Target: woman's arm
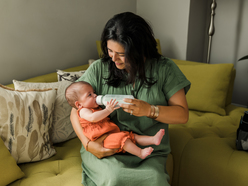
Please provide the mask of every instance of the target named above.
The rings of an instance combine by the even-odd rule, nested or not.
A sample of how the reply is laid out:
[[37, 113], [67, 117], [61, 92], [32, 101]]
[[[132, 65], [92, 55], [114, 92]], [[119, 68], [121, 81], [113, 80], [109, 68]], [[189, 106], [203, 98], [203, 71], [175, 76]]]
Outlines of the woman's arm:
[[88, 151], [90, 152], [98, 158], [101, 158], [115, 154], [115, 152], [119, 149], [108, 149], [103, 147], [103, 142], [107, 135], [104, 135], [98, 139], [94, 141], [90, 141], [89, 143], [89, 139], [83, 134], [83, 130], [79, 122], [76, 109], [72, 108], [70, 117], [73, 128], [84, 147], [86, 147], [87, 142], [88, 144]]
[[[168, 102], [168, 106], [159, 106], [158, 104], [159, 110], [159, 115], [156, 119], [156, 120], [164, 123], [173, 124], [182, 124], [187, 123], [189, 114], [187, 102], [184, 89], [182, 89], [177, 92], [170, 98]], [[148, 103], [144, 101], [136, 99], [132, 100], [133, 99], [125, 99], [126, 102], [131, 103], [134, 105], [123, 104], [121, 105], [124, 111], [131, 113], [131, 110], [133, 110], [133, 115], [138, 116], [145, 116], [149, 117], [151, 112], [151, 105]]]
[[189, 115], [188, 106], [186, 98], [184, 89], [182, 89], [177, 92], [169, 99], [168, 104], [170, 106], [158, 106], [159, 108], [159, 115], [156, 120], [164, 123], [173, 124], [183, 124], [187, 123]]
[[79, 122], [79, 120], [77, 116], [77, 110], [73, 108], [72, 107], [70, 118], [73, 128], [78, 137], [82, 143], [84, 147], [85, 147], [87, 143], [90, 140], [83, 134], [83, 130]]

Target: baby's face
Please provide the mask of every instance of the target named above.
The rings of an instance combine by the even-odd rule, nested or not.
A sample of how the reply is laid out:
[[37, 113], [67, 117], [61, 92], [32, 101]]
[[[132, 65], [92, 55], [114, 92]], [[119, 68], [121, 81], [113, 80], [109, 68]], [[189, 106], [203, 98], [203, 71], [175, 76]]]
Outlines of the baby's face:
[[80, 106], [86, 108], [97, 108], [98, 106], [96, 102], [96, 99], [97, 95], [95, 94], [93, 89], [92, 86], [88, 85], [83, 85], [79, 88], [78, 93], [79, 91], [78, 95], [79, 99], [78, 101]]

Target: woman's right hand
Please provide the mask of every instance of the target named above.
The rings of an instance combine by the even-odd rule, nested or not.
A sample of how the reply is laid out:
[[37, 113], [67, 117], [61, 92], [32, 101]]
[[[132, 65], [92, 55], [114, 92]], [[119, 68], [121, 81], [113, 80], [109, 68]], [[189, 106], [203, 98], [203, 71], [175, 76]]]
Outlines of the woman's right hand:
[[106, 134], [102, 136], [101, 137], [94, 141], [90, 141], [88, 144], [88, 148], [87, 148], [89, 152], [96, 156], [96, 157], [100, 159], [105, 157], [110, 156], [116, 153], [118, 149], [108, 149], [103, 147], [103, 143], [104, 139], [109, 135], [107, 134]]

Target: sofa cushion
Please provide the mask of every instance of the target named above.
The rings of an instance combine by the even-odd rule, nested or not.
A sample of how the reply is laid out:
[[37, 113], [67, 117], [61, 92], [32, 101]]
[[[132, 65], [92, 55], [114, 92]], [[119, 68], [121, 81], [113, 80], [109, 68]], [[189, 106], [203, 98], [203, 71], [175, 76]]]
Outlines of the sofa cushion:
[[[62, 143], [55, 144], [55, 148], [57, 153], [52, 157], [43, 161], [38, 162], [23, 164], [19, 165], [21, 169], [25, 174], [25, 177], [20, 180], [18, 180], [8, 186], [21, 186], [38, 185], [45, 186], [43, 185], [52, 186], [62, 186], [60, 185], [67, 186], [82, 186], [81, 182], [82, 180], [82, 166], [81, 168], [82, 161], [80, 151], [81, 146], [82, 148], [82, 142], [77, 138], [75, 138]], [[169, 154], [167, 159], [166, 168], [169, 174], [172, 180], [173, 166], [173, 158], [171, 154]]]
[[0, 139], [0, 172], [1, 178], [5, 178], [4, 179], [0, 179], [0, 185], [4, 186], [14, 181], [23, 177], [24, 175], [24, 174], [21, 170], [16, 163], [15, 159], [13, 158], [8, 150], [4, 144], [1, 138]]
[[80, 149], [82, 146], [81, 141], [77, 138], [75, 138], [62, 143], [55, 144], [55, 148], [57, 153], [52, 157], [48, 159], [42, 161], [30, 163], [20, 164], [19, 166], [26, 175], [20, 180], [18, 180], [8, 186], [30, 186], [34, 185], [45, 186], [82, 186], [81, 182], [82, 180], [82, 169], [81, 164], [82, 162], [80, 153]]
[[72, 83], [69, 81], [64, 81], [49, 83], [36, 83], [13, 80], [15, 90], [23, 90], [38, 89], [42, 89], [53, 88], [57, 89], [57, 93], [55, 102], [55, 106], [53, 114], [53, 118], [52, 131], [51, 138], [53, 143], [57, 143], [65, 141], [70, 139], [76, 137], [76, 135], [70, 121], [70, 116], [71, 106], [70, 106], [65, 98], [65, 89]]
[[52, 113], [54, 109], [54, 105], [56, 94], [56, 90], [52, 90], [40, 91], [36, 90], [27, 92], [16, 91], [12, 89], [0, 85], [0, 129], [1, 127], [0, 135], [11, 154], [18, 163], [36, 161], [48, 158], [55, 154], [55, 150], [50, 142], [49, 133], [51, 131], [52, 121]]
[[189, 185], [212, 186], [226, 185], [230, 186], [243, 185], [243, 186], [247, 185], [248, 163], [247, 158], [247, 152], [237, 150], [235, 145], [236, 139], [236, 133], [239, 123], [241, 117], [247, 109], [247, 108], [238, 107], [230, 104], [226, 109], [226, 115], [224, 116], [214, 113], [207, 113], [196, 111], [189, 111], [189, 122], [185, 125], [180, 124], [174, 125], [169, 125], [171, 147], [171, 151], [174, 161], [174, 165], [173, 178], [178, 178], [173, 180], [172, 185]]
[[233, 66], [233, 64], [214, 64], [192, 65], [178, 65], [178, 66], [187, 78], [191, 83], [191, 88], [186, 96], [187, 98], [189, 109], [201, 111], [206, 112], [211, 112], [216, 113], [222, 115], [226, 114], [225, 110], [227, 94], [229, 88], [231, 77]]

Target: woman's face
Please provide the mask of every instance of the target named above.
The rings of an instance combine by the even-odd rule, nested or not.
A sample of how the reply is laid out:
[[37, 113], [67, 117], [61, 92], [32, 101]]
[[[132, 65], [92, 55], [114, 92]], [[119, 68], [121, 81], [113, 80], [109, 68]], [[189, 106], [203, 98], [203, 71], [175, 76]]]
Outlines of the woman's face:
[[117, 42], [112, 40], [108, 40], [107, 42], [108, 54], [112, 59], [112, 60], [115, 64], [117, 68], [123, 70], [121, 69], [126, 69], [125, 58], [125, 50], [123, 46]]

